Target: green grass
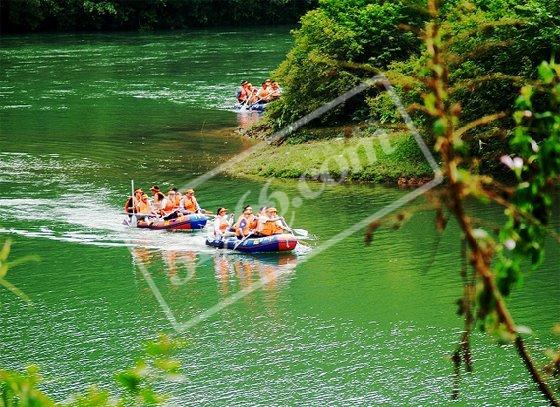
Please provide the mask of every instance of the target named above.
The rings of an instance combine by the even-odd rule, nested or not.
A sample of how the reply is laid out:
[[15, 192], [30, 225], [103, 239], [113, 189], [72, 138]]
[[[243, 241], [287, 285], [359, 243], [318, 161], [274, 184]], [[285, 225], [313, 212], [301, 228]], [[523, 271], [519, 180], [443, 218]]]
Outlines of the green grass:
[[228, 174], [236, 176], [253, 176], [287, 178], [298, 178], [302, 176], [309, 178], [318, 178], [323, 174], [328, 173], [332, 178], [339, 179], [344, 172], [349, 180], [374, 182], [379, 183], [397, 183], [399, 178], [428, 178], [434, 175], [413, 137], [406, 133], [398, 132], [389, 134], [381, 138], [375, 136], [363, 137], [339, 138], [305, 142], [300, 144], [286, 144], [279, 146], [270, 146], [256, 154], [251, 155], [243, 162], [229, 169]]

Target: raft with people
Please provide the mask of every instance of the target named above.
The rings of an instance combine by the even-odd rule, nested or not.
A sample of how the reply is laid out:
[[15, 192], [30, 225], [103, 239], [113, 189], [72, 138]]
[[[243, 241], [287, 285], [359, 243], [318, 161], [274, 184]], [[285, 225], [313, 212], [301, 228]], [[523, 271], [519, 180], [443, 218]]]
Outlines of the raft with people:
[[137, 227], [156, 230], [199, 230], [205, 228], [208, 219], [205, 215], [199, 214], [188, 214], [186, 215], [181, 215], [176, 218], [166, 220], [162, 218], [151, 218], [147, 217], [137, 220]]
[[263, 112], [266, 108], [268, 103], [280, 97], [282, 92], [280, 87], [277, 82], [268, 78], [263, 82], [259, 88], [255, 87], [249, 82], [246, 80], [241, 81], [241, 83], [236, 93], [237, 102], [234, 107], [234, 109], [240, 112], [246, 111]]
[[188, 188], [182, 196], [176, 188], [170, 188], [166, 197], [155, 184], [150, 189], [153, 195], [152, 200], [139, 188], [135, 189], [132, 182], [133, 194], [127, 200], [124, 207], [127, 218], [122, 222], [128, 226], [156, 230], [200, 230], [206, 228], [209, 216], [214, 217], [211, 228], [207, 228], [209, 233], [206, 244], [220, 249], [226, 249], [249, 253], [276, 252], [293, 251], [299, 243], [299, 239], [307, 237], [308, 232], [302, 229], [292, 229], [274, 207], [262, 207], [255, 215], [250, 204], [244, 207], [242, 213], [234, 223], [233, 213], [228, 215], [227, 207], [219, 207], [214, 215], [202, 209], [194, 195], [194, 189]]
[[208, 218], [200, 207], [194, 195], [194, 190], [190, 188], [182, 194], [174, 187], [170, 188], [166, 197], [157, 185], [152, 185], [150, 190], [153, 195], [152, 200], [145, 194], [141, 188], [133, 189], [133, 196], [128, 198], [124, 207], [127, 217], [122, 223], [140, 228], [158, 230], [198, 230], [203, 229], [206, 225]]
[[274, 234], [276, 235], [248, 238], [243, 241], [234, 236], [228, 237], [208, 237], [206, 240], [206, 245], [220, 249], [224, 249], [235, 250], [240, 252], [251, 253], [282, 252], [291, 251], [295, 249], [298, 243], [298, 239], [294, 235], [288, 234]]

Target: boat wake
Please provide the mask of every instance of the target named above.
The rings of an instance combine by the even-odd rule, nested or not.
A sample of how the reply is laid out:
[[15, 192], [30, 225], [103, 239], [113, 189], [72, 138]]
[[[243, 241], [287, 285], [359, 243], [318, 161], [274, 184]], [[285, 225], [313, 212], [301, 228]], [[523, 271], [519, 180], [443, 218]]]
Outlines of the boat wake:
[[[123, 224], [124, 215], [117, 209], [105, 203], [99, 201], [99, 193], [91, 194], [84, 193], [80, 195], [67, 194], [55, 199], [30, 198], [22, 199], [0, 199], [0, 233], [17, 235], [34, 238], [43, 238], [59, 241], [100, 246], [140, 247], [159, 250], [187, 250], [206, 253], [213, 253], [216, 249], [207, 246], [205, 242], [208, 231], [204, 229], [199, 231], [181, 232], [146, 230], [130, 227]], [[301, 255], [307, 253], [312, 249], [306, 244], [299, 244], [293, 253]]]
[[213, 251], [204, 244], [206, 235], [204, 231], [187, 233], [163, 231], [150, 231], [127, 227], [122, 222], [124, 217], [120, 211], [106, 204], [99, 202], [98, 198], [99, 194], [91, 195], [83, 194], [79, 196], [68, 194], [56, 199], [0, 199], [0, 233], [15, 234], [28, 237], [43, 238], [60, 241], [101, 246], [142, 247], [163, 250], [192, 250], [209, 252]]

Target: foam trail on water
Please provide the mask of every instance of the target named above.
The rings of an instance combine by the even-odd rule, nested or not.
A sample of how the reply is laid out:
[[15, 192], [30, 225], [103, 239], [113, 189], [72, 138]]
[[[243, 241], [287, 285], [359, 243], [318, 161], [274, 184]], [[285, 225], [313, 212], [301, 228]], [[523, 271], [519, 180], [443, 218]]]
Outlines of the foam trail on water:
[[23, 236], [40, 238], [101, 246], [121, 246], [125, 247], [136, 246], [164, 250], [192, 250], [209, 252], [213, 250], [205, 245], [205, 232], [178, 232], [143, 230], [129, 227], [123, 224], [125, 216], [115, 208], [105, 203], [99, 201], [100, 193], [94, 194], [64, 195], [56, 199], [0, 199], [0, 223], [3, 227], [0, 232], [15, 234]]

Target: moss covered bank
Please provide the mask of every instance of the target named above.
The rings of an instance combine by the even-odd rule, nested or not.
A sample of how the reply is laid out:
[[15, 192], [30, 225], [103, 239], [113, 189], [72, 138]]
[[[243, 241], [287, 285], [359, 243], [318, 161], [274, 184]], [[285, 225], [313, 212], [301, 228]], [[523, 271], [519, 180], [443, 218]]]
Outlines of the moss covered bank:
[[322, 180], [327, 179], [340, 180], [342, 176], [345, 180], [405, 185], [417, 185], [425, 182], [433, 177], [433, 173], [415, 140], [410, 134], [403, 132], [381, 133], [376, 134], [350, 137], [342, 137], [305, 141], [294, 144], [271, 145], [251, 155], [246, 159], [230, 168], [227, 173], [234, 176], [251, 177], [304, 178]]

